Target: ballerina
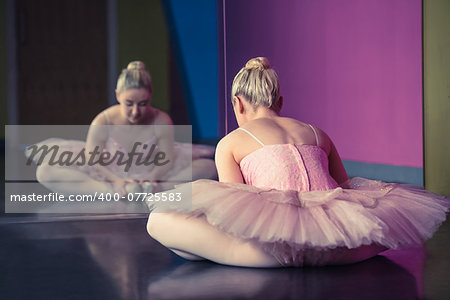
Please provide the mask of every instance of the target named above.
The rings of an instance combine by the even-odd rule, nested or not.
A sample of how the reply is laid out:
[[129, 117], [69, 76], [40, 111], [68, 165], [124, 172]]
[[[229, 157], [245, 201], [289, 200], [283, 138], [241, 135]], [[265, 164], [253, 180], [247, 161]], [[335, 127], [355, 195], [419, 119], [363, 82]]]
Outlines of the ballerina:
[[279, 117], [283, 101], [280, 95], [278, 77], [265, 57], [250, 59], [234, 78], [232, 89], [232, 103], [239, 128], [231, 132], [220, 141], [216, 150], [216, 164], [220, 181], [201, 180], [179, 186], [171, 191], [183, 194], [190, 204], [147, 202], [152, 210], [148, 220], [147, 229], [151, 236], [177, 254], [189, 260], [207, 259], [222, 264], [252, 267], [267, 267], [344, 264], [358, 262], [369, 258], [389, 248], [395, 249], [419, 245], [431, 236], [445, 219], [449, 206], [448, 199], [416, 187], [357, 178], [349, 180], [335, 146], [326, 133], [317, 127], [289, 118]]
[[[135, 61], [129, 63], [126, 69], [122, 70], [117, 82], [116, 93], [118, 104], [108, 108], [97, 115], [92, 122], [85, 142], [55, 138], [48, 139], [28, 148], [26, 155], [38, 164], [36, 175], [38, 181], [50, 190], [64, 195], [85, 194], [116, 193], [121, 196], [130, 193], [144, 192], [149, 193], [172, 188], [175, 182], [189, 181], [193, 178], [217, 178], [213, 159], [214, 153], [214, 147], [203, 145], [195, 145], [174, 142], [172, 120], [166, 113], [150, 105], [153, 90], [151, 76], [147, 71], [143, 62]], [[79, 155], [78, 163], [66, 164], [49, 164], [49, 159], [44, 159], [34, 153], [43, 146], [50, 147], [57, 146], [59, 150], [85, 155], [94, 153], [98, 156], [97, 160]], [[146, 156], [147, 160], [140, 164], [131, 162], [131, 157], [137, 151], [139, 159]], [[162, 164], [155, 166], [154, 161], [158, 162], [158, 153], [163, 154], [168, 164]], [[112, 157], [107, 163], [102, 163], [101, 158]], [[88, 161], [98, 161], [95, 165], [89, 165]]]

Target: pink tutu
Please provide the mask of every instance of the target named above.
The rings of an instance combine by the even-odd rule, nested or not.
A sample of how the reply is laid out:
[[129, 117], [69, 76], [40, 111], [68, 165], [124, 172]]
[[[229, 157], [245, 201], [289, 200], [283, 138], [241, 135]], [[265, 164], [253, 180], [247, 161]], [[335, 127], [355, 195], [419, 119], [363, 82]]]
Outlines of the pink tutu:
[[417, 187], [399, 184], [389, 184], [362, 178], [354, 178], [348, 181], [348, 189], [338, 188], [322, 191], [305, 191], [266, 189], [243, 184], [225, 183], [209, 180], [201, 180], [179, 186], [166, 193], [180, 193], [189, 199], [192, 191], [192, 204], [178, 205], [174, 203], [161, 203], [147, 202], [154, 211], [187, 213], [193, 216], [205, 216], [209, 223], [228, 233], [240, 238], [252, 240], [261, 244], [262, 248], [285, 262], [297, 262], [303, 259], [304, 251], [333, 249], [343, 247], [351, 249], [366, 245], [376, 244], [395, 249], [409, 247], [420, 244], [431, 237], [445, 219], [450, 203], [447, 199]]
[[[444, 220], [450, 205], [448, 199], [414, 186], [388, 183], [361, 178], [353, 178], [340, 187], [329, 173], [327, 154], [320, 147], [313, 145], [274, 144], [266, 145], [243, 158], [240, 163], [240, 168], [244, 181], [248, 184], [232, 183], [222, 183], [210, 180], [199, 180], [189, 184], [180, 185], [167, 193], [179, 193], [182, 197], [183, 202], [147, 202], [154, 211], [177, 212], [184, 213], [195, 217], [203, 216], [208, 223], [233, 236], [259, 244], [262, 249], [271, 254], [282, 264], [295, 265], [317, 265], [347, 261], [344, 257], [357, 256], [367, 258], [386, 248], [398, 249], [417, 245], [430, 238]], [[367, 256], [363, 253], [368, 249]]]

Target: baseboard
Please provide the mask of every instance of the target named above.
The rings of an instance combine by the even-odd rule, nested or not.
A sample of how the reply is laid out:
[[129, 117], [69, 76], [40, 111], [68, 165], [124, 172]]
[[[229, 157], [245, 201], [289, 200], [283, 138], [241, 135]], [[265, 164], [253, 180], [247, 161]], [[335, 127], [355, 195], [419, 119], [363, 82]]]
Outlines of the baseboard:
[[404, 183], [412, 184], [420, 186], [423, 186], [423, 168], [402, 166], [388, 165], [383, 164], [367, 163], [354, 161], [344, 160], [343, 163], [349, 177], [364, 177], [369, 179], [380, 180], [387, 182]]

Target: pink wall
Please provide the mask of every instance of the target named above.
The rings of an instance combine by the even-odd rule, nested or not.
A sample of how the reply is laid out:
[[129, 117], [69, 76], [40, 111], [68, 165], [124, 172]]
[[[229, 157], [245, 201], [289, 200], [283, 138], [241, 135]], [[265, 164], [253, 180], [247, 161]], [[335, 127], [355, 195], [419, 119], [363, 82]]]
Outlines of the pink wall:
[[[282, 115], [299, 119], [313, 124], [325, 130], [334, 141], [343, 159], [373, 163], [418, 167], [422, 167], [422, 107], [421, 32], [421, 0], [415, 0], [284, 0], [280, 1], [266, 0], [226, 0], [227, 69], [228, 97], [233, 77], [249, 58], [257, 56], [267, 56], [278, 73], [285, 102]], [[236, 127], [234, 117], [229, 110], [228, 119], [229, 129]]]

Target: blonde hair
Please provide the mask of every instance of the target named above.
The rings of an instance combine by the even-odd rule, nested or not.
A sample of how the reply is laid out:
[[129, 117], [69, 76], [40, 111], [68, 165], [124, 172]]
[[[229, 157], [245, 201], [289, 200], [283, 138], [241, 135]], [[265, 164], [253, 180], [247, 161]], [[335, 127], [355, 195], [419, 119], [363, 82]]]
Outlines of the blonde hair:
[[270, 68], [270, 64], [268, 59], [264, 57], [255, 57], [257, 58], [250, 59], [242, 69], [238, 73], [233, 80], [231, 97], [243, 95], [253, 107], [261, 106], [269, 108], [277, 112], [279, 112], [281, 108], [279, 78], [276, 72]]
[[133, 61], [128, 64], [127, 68], [122, 70], [121, 74], [119, 76], [117, 83], [116, 90], [120, 93], [126, 90], [136, 88], [134, 89], [138, 89], [142, 88], [147, 89], [152, 94], [152, 82], [150, 74], [147, 71], [143, 62], [139, 61]]

